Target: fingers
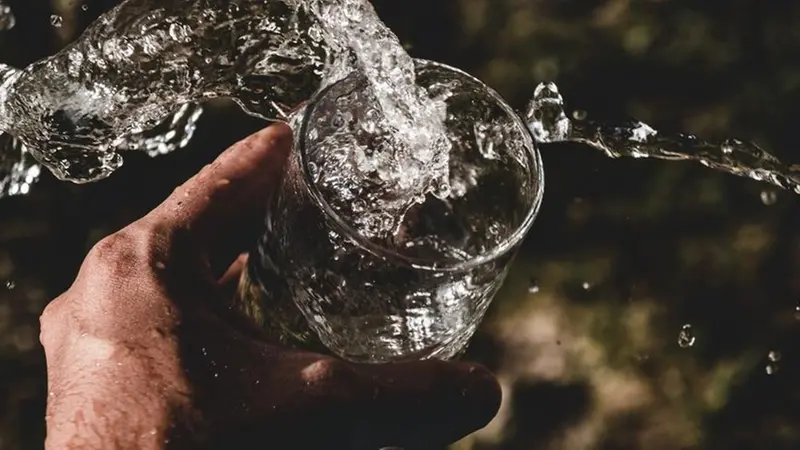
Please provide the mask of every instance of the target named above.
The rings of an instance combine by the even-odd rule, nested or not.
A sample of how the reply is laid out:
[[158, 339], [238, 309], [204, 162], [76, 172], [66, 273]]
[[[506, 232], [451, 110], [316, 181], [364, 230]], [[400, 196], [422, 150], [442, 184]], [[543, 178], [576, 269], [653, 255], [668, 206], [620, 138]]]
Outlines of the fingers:
[[207, 256], [214, 267], [224, 270], [239, 253], [256, 241], [258, 229], [262, 226], [269, 196], [276, 189], [281, 177], [285, 161], [291, 147], [291, 130], [285, 124], [275, 124], [230, 147], [211, 164], [176, 190], [172, 195], [149, 215], [148, 219], [175, 229], [188, 229]]
[[365, 410], [361, 424], [353, 431], [362, 438], [365, 446], [379, 447], [394, 446], [413, 448], [448, 445], [487, 425], [498, 411], [502, 397], [498, 382], [487, 369], [473, 364], [426, 361], [406, 364], [359, 366], [359, 372], [371, 376], [374, 383], [374, 399]]
[[242, 274], [246, 267], [248, 259], [248, 253], [242, 253], [231, 265], [218, 281], [218, 283], [221, 289], [225, 299], [230, 299], [236, 294]]

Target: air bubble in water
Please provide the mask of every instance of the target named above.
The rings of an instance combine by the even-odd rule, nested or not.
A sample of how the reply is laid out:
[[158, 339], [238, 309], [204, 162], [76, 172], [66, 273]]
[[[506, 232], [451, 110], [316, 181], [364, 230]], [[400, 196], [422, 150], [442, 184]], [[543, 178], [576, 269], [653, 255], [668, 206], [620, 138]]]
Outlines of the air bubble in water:
[[63, 23], [63, 17], [59, 15], [54, 14], [50, 16], [50, 22], [53, 27], [58, 28], [62, 27]]
[[582, 283], [582, 288], [587, 291], [591, 289], [592, 286], [591, 285], [589, 282], [586, 282]]
[[778, 366], [774, 364], [768, 364], [765, 369], [767, 375], [774, 375], [778, 370]]
[[764, 205], [771, 206], [777, 203], [778, 197], [777, 191], [769, 190], [765, 190], [760, 193], [761, 200]]
[[776, 351], [772, 350], [774, 351], [770, 351], [768, 355], [768, 359], [772, 362], [777, 362], [781, 360], [782, 356], [780, 352]]
[[0, 31], [10, 30], [15, 26], [16, 22], [16, 18], [13, 12], [9, 6], [0, 1]]
[[5, 283], [5, 288], [8, 290], [12, 290], [16, 288], [16, 282], [12, 280], [7, 280]]
[[678, 345], [682, 348], [687, 348], [691, 347], [695, 344], [696, 340], [693, 332], [693, 328], [691, 324], [685, 324], [680, 331], [678, 337]]
[[798, 306], [795, 308], [794, 315], [795, 319], [799, 321], [800, 321], [800, 306]]
[[88, 11], [88, 4], [85, 4], [81, 5], [81, 10], [84, 11]]

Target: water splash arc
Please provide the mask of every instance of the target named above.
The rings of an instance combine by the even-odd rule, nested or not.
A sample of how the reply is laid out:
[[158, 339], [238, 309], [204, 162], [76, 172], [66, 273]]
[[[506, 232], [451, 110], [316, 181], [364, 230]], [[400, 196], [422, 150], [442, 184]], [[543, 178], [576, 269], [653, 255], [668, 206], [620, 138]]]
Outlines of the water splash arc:
[[195, 105], [209, 99], [224, 97], [233, 99], [249, 113], [269, 120], [277, 116], [274, 104], [296, 105], [310, 98], [319, 88], [339, 80], [355, 69], [365, 74], [372, 84], [383, 115], [394, 124], [400, 139], [415, 142], [414, 158], [422, 168], [447, 151], [440, 124], [445, 115], [441, 102], [432, 101], [415, 86], [413, 61], [366, 0], [163, 0], [127, 0], [95, 21], [78, 40], [56, 54], [19, 71], [6, 70], [0, 90], [0, 129], [23, 142], [32, 155], [60, 179], [79, 183], [95, 181], [107, 177], [123, 164], [118, 151], [146, 147], [126, 142], [128, 136], [150, 130], [187, 105]]
[[772, 184], [800, 195], [800, 165], [786, 165], [756, 144], [736, 139], [729, 139], [719, 142], [706, 141], [690, 134], [664, 135], [645, 123], [635, 120], [615, 124], [591, 121], [584, 112], [579, 112], [571, 119], [565, 110], [565, 103], [555, 83], [541, 83], [537, 88], [525, 114], [529, 129], [537, 140], [544, 143], [561, 142], [575, 142], [584, 144], [601, 151], [607, 156], [613, 158], [628, 157], [657, 159], [675, 161], [693, 161], [712, 169]]

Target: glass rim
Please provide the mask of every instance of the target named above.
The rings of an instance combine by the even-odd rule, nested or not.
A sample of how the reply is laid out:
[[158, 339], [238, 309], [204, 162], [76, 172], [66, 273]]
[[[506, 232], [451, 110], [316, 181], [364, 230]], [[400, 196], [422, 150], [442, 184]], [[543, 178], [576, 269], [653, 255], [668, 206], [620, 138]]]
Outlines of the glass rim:
[[440, 264], [427, 260], [410, 257], [374, 242], [365, 237], [344, 220], [325, 199], [314, 180], [308, 165], [306, 136], [312, 112], [319, 101], [327, 92], [342, 80], [336, 82], [320, 90], [294, 113], [302, 112], [303, 116], [296, 140], [298, 147], [303, 179], [313, 200], [324, 213], [336, 232], [368, 252], [393, 264], [404, 265], [416, 270], [439, 272], [460, 272], [470, 270], [498, 259], [512, 251], [526, 236], [535, 221], [541, 206], [544, 190], [544, 172], [540, 152], [531, 132], [517, 112], [494, 89], [475, 77], [457, 68], [438, 62], [414, 58], [415, 65], [433, 66], [457, 73], [477, 83], [508, 113], [521, 129], [530, 150], [526, 152], [533, 177], [533, 200], [529, 206], [527, 215], [521, 224], [499, 244], [493, 247], [490, 251], [463, 261], [447, 264]]

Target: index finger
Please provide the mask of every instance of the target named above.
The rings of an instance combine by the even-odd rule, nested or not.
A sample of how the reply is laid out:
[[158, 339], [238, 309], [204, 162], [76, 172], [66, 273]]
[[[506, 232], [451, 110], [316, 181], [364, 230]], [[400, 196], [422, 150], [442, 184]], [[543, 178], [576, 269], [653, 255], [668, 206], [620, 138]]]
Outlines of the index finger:
[[263, 224], [268, 200], [280, 181], [285, 161], [290, 151], [292, 141], [290, 128], [284, 124], [274, 124], [233, 145], [219, 156], [215, 161], [174, 191], [172, 195], [146, 217], [170, 229], [187, 229], [214, 266], [227, 267], [250, 241], [255, 241], [257, 232]]

